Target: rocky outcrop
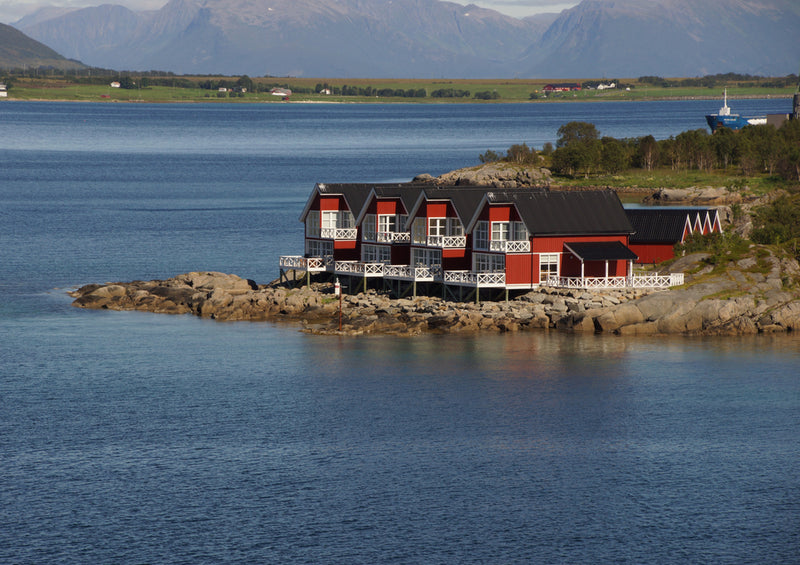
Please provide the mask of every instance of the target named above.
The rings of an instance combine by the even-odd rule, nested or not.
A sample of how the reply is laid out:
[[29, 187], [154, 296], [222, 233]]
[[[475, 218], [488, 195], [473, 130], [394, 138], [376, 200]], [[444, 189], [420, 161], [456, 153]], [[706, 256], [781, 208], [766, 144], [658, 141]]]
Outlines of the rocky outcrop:
[[496, 188], [511, 188], [549, 186], [552, 180], [550, 171], [545, 168], [518, 166], [503, 162], [492, 162], [480, 166], [455, 170], [435, 178], [425, 175], [421, 175], [415, 178], [415, 182], [425, 181], [454, 186], [484, 186]]
[[275, 283], [260, 285], [238, 276], [212, 272], [193, 272], [162, 280], [87, 285], [71, 293], [76, 307], [95, 309], [132, 310], [177, 314], [190, 314], [222, 321], [300, 321], [305, 331], [316, 333], [342, 333], [354, 335], [373, 333], [412, 335], [424, 332], [509, 332], [549, 329], [582, 332], [605, 332], [625, 335], [638, 334], [737, 335], [800, 330], [800, 293], [797, 286], [800, 267], [795, 259], [775, 257], [762, 249], [754, 249], [754, 253], [724, 267], [704, 265], [704, 254], [695, 254], [681, 259], [672, 266], [672, 271], [690, 271], [686, 286], [668, 291], [650, 292], [639, 290], [588, 291], [541, 288], [508, 301], [473, 303], [455, 302], [433, 297], [394, 299], [373, 291], [342, 297], [341, 331], [339, 327], [339, 302], [330, 283], [315, 282], [309, 287], [290, 289]]
[[672, 189], [662, 188], [649, 195], [642, 202], [651, 205], [688, 206], [727, 206], [744, 203], [745, 199], [741, 193], [722, 187], [692, 187], [684, 189]]

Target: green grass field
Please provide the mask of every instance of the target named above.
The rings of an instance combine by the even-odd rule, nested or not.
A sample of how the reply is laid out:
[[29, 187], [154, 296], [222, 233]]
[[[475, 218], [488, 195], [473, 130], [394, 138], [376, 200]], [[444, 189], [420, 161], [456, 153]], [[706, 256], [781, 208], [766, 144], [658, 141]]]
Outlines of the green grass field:
[[[687, 87], [664, 88], [640, 83], [635, 79], [623, 79], [624, 83], [634, 85], [630, 90], [618, 89], [601, 91], [590, 90], [553, 94], [545, 98], [542, 89], [549, 82], [564, 82], [537, 79], [485, 80], [442, 79], [438, 80], [382, 79], [344, 79], [291, 78], [287, 79], [252, 79], [261, 86], [282, 83], [295, 91], [291, 98], [292, 102], [407, 103], [491, 103], [567, 101], [644, 100], [701, 98], [720, 98], [723, 87]], [[154, 102], [240, 102], [277, 103], [283, 100], [266, 92], [246, 93], [242, 97], [218, 96], [218, 92], [194, 88], [183, 88], [160, 86], [125, 90], [104, 85], [100, 86], [70, 83], [62, 79], [33, 79], [19, 78], [13, 80], [9, 95], [10, 99], [35, 100]], [[422, 98], [343, 96], [325, 95], [313, 92], [319, 83], [334, 86], [351, 86], [410, 90], [425, 89], [429, 95]], [[795, 87], [776, 88], [741, 86], [732, 83], [727, 86], [729, 98], [746, 97], [791, 97]], [[470, 91], [470, 98], [432, 98], [430, 94], [436, 90], [449, 88]], [[476, 100], [473, 96], [479, 92], [496, 92], [498, 96], [495, 100]], [[230, 81], [232, 77], [180, 77], [199, 82], [203, 80], [224, 78]], [[531, 101], [531, 94], [539, 97]]]

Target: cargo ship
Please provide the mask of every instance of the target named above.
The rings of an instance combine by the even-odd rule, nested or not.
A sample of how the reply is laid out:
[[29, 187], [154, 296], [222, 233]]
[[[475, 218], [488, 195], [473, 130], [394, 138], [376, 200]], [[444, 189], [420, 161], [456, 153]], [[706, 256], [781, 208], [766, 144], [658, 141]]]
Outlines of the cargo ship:
[[712, 131], [712, 133], [722, 126], [732, 130], [738, 130], [748, 125], [761, 125], [767, 123], [767, 116], [745, 117], [738, 114], [732, 114], [730, 108], [727, 104], [727, 90], [725, 90], [723, 105], [717, 114], [711, 114], [705, 116], [707, 122]]

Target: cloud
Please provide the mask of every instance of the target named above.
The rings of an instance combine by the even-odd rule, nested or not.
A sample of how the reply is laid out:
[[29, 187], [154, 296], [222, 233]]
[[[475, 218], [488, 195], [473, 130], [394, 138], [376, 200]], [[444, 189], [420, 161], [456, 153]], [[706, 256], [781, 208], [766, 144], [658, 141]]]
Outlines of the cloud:
[[516, 17], [523, 17], [533, 15], [540, 13], [557, 13], [569, 8], [573, 7], [579, 3], [579, 0], [469, 0], [453, 0], [462, 5], [474, 4], [483, 8], [490, 9], [509, 15]]

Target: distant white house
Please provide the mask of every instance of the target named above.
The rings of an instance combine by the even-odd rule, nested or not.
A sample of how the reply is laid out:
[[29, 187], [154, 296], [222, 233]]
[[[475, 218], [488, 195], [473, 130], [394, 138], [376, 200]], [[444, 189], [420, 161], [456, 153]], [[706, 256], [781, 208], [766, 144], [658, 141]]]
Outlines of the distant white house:
[[7, 97], [7, 87], [5, 84], [1, 83], [0, 84], [0, 97]]
[[598, 84], [596, 88], [597, 90], [614, 89], [616, 88], [616, 84], [612, 82], [613, 83], [603, 84]]
[[110, 83], [110, 87], [113, 88], [120, 88], [121, 86], [120, 82], [115, 81]]
[[225, 87], [219, 87], [218, 90], [220, 92], [226, 92], [229, 90]]
[[277, 87], [270, 90], [270, 94], [274, 96], [280, 96], [286, 98], [290, 97], [292, 93], [291, 89], [285, 88], [279, 88]]
[[324, 88], [319, 91], [319, 94], [326, 95], [331, 95], [331, 90], [327, 88]]

